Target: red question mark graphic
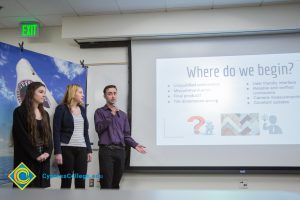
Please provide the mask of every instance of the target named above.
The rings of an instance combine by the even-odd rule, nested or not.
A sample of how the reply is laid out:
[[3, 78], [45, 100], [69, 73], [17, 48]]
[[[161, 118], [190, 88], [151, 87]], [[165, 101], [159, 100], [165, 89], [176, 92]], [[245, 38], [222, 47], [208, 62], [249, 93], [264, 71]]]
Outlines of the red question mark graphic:
[[189, 118], [188, 121], [189, 122], [194, 122], [192, 121], [197, 120], [200, 122], [198, 123], [194, 126], [194, 133], [196, 134], [200, 134], [200, 131], [199, 130], [201, 127], [202, 126], [205, 124], [205, 119], [203, 117], [199, 116], [193, 116]]

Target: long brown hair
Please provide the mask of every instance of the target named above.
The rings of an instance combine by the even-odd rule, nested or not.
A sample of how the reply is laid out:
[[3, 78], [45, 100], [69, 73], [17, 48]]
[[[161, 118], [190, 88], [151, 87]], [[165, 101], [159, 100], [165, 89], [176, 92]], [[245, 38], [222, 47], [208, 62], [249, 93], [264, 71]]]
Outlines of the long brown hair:
[[[30, 133], [33, 144], [36, 144], [37, 132], [37, 125], [35, 113], [33, 107], [33, 99], [35, 91], [41, 86], [46, 88], [44, 84], [40, 82], [31, 82], [27, 87], [26, 93], [21, 105], [25, 107], [27, 111], [27, 116], [28, 132]], [[38, 105], [38, 108], [42, 116], [41, 124], [43, 133], [40, 134], [42, 140], [44, 145], [48, 145], [50, 137], [51, 137], [50, 125], [48, 120], [48, 116], [45, 110], [44, 111], [43, 103], [42, 103]]]

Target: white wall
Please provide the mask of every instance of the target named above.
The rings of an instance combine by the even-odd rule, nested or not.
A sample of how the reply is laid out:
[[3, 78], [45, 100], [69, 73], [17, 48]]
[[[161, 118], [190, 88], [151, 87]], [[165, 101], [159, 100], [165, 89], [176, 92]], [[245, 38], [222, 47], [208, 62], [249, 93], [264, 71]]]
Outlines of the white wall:
[[244, 189], [240, 183], [242, 181], [247, 184], [247, 190], [264, 190], [283, 191], [296, 192], [300, 193], [300, 175], [238, 175], [202, 174], [154, 174], [128, 173], [124, 175], [122, 182], [122, 189], [127, 190], [133, 189], [138, 190], [153, 190], [174, 189], [178, 190], [182, 189], [205, 190], [235, 190]]
[[[78, 45], [74, 41], [70, 39], [61, 39], [61, 27], [55, 27], [45, 28], [41, 27], [40, 37], [35, 39], [28, 39], [19, 37], [20, 34], [18, 34], [17, 29], [0, 29], [0, 42], [7, 43], [18, 47], [18, 42], [24, 41], [24, 48], [33, 51], [44, 54], [50, 56], [59, 58], [70, 61], [78, 64], [80, 60], [84, 59], [86, 64], [105, 63], [127, 62], [127, 48], [116, 48], [94, 49], [80, 49]], [[98, 157], [98, 153], [96, 150], [93, 154], [93, 162], [88, 164], [88, 174], [97, 174], [99, 170]], [[60, 188], [60, 179], [51, 179], [52, 188]]]
[[40, 53], [70, 61], [76, 63], [80, 63], [80, 60], [84, 59], [86, 64], [102, 63], [119, 62], [127, 62], [127, 48], [117, 48], [95, 49], [80, 49], [78, 44], [75, 43], [73, 39], [62, 39], [61, 34], [61, 27], [41, 27], [40, 34], [39, 38], [35, 38], [29, 39], [20, 37], [20, 33], [18, 33], [19, 28], [13, 29], [0, 29], [0, 42], [7, 43], [18, 47], [18, 42], [24, 41], [24, 48], [30, 50]]
[[165, 12], [132, 14], [112, 15], [91, 16], [79, 17], [63, 17], [62, 32], [62, 38], [111, 38], [126, 37], [157, 36], [192, 34], [217, 33], [230, 32], [253, 31], [272, 30], [291, 29], [300, 28], [300, 4], [255, 7], [235, 8], [187, 11]]

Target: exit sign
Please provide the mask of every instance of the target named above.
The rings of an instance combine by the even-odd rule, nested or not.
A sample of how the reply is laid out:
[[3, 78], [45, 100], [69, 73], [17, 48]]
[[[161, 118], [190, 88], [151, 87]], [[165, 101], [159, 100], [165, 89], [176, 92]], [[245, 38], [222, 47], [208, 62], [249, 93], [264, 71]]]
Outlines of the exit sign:
[[21, 36], [24, 37], [38, 37], [39, 35], [39, 23], [35, 22], [21, 22]]

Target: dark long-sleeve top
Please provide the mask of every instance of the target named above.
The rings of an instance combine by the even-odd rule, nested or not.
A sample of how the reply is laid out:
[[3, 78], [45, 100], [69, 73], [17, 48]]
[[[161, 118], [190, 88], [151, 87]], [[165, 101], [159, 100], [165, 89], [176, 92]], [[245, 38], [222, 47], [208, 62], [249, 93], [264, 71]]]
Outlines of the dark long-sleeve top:
[[[54, 150], [54, 154], [61, 154], [61, 142], [64, 143], [68, 144], [73, 134], [74, 130], [74, 120], [72, 114], [69, 109], [67, 105], [63, 104], [57, 106], [55, 112], [53, 122], [53, 130]], [[86, 114], [86, 111], [84, 107], [80, 106], [81, 114], [84, 120], [84, 136], [87, 148], [88, 153], [92, 153], [92, 151], [88, 132], [89, 126]]]
[[131, 133], [128, 118], [125, 112], [121, 111], [122, 110], [117, 111], [116, 115], [114, 116], [111, 112], [110, 108], [106, 105], [105, 106], [96, 110], [94, 115], [95, 129], [98, 134], [99, 140], [98, 144], [101, 145], [108, 145], [113, 144], [126, 146], [124, 145], [126, 144], [134, 148], [139, 144], [131, 137]]
[[[28, 114], [27, 109], [23, 106], [19, 106], [14, 110], [13, 115], [13, 122], [12, 131], [14, 147], [14, 168], [18, 166], [22, 162], [32, 171], [34, 172], [37, 177], [28, 187], [50, 187], [50, 181], [45, 179], [41, 181], [41, 173], [50, 174], [50, 158], [52, 153], [53, 147], [52, 137], [50, 134], [48, 144], [43, 144], [43, 152], [39, 152], [36, 144], [33, 144], [31, 137], [33, 137], [29, 133], [28, 129], [27, 114]], [[36, 160], [42, 153], [48, 153], [49, 155], [46, 161], [41, 163]], [[46, 111], [48, 120], [50, 132], [51, 132], [49, 115]]]

